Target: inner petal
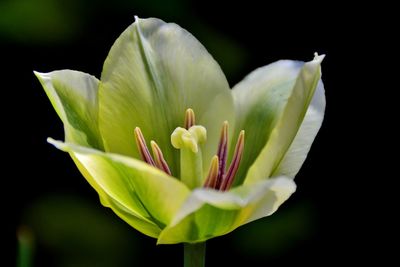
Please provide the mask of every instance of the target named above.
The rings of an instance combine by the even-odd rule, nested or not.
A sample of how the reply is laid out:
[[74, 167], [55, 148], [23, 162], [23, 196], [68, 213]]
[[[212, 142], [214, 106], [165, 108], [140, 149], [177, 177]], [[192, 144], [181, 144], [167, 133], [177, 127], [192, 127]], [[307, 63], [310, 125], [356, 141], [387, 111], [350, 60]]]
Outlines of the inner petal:
[[156, 141], [170, 167], [173, 174], [178, 173], [180, 168], [179, 152], [170, 145], [170, 135], [177, 126], [182, 126], [185, 112], [189, 106], [196, 111], [196, 123], [203, 125], [208, 128], [209, 140], [203, 150], [203, 154], [207, 154], [207, 161], [211, 158], [214, 152], [209, 152], [208, 147], [214, 151], [215, 147], [212, 143], [218, 143], [219, 129], [211, 126], [222, 123], [225, 119], [233, 123], [233, 101], [230, 89], [225, 77], [219, 66], [202, 45], [189, 33], [175, 24], [166, 23], [157, 19], [137, 19], [137, 21], [126, 29], [114, 44], [104, 64], [99, 91], [99, 128], [104, 141], [106, 151], [141, 158], [136, 149], [132, 134], [136, 127], [140, 127], [146, 139]]

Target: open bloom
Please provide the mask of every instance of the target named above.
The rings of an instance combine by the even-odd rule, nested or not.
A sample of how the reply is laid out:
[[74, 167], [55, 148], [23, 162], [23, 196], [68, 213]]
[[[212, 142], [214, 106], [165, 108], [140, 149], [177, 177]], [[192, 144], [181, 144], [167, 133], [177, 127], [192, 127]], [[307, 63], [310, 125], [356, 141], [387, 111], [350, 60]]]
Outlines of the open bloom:
[[325, 106], [325, 100], [320, 67], [323, 56], [317, 56], [309, 62], [282, 60], [256, 70], [231, 89], [220, 67], [201, 44], [189, 33], [177, 25], [152, 18], [148, 19], [138, 19], [121, 34], [112, 47], [104, 64], [100, 80], [88, 74], [70, 70], [65, 70], [36, 74], [64, 125], [65, 133], [65, 143], [49, 139], [50, 143], [62, 150], [68, 152], [85, 178], [98, 193], [102, 204], [110, 208], [121, 218], [142, 233], [158, 239], [158, 243], [200, 242], [227, 233], [244, 224], [271, 214], [295, 191], [294, 177], [299, 170], [322, 123]]

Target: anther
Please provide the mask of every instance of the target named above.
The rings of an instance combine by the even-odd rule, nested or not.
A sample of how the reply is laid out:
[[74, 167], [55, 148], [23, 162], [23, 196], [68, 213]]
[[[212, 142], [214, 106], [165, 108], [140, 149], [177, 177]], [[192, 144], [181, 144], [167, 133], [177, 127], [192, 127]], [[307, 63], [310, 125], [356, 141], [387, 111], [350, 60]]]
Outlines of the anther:
[[221, 183], [220, 190], [224, 191], [229, 190], [232, 185], [235, 176], [239, 167], [240, 162], [243, 154], [244, 148], [244, 136], [245, 132], [246, 131], [242, 130], [239, 135], [236, 145], [232, 161], [226, 174], [223, 178], [222, 185]]
[[218, 175], [216, 183], [216, 187], [219, 188], [221, 184], [223, 176], [224, 176], [225, 172], [226, 163], [227, 155], [228, 135], [228, 122], [224, 120], [223, 126], [221, 132], [220, 139], [218, 147], [217, 155], [219, 159], [219, 168]]
[[185, 116], [185, 120], [184, 124], [186, 129], [188, 130], [191, 127], [195, 125], [195, 116], [194, 111], [190, 108], [189, 107], [186, 111]]
[[155, 164], [158, 168], [162, 170], [166, 173], [170, 175], [171, 175], [171, 172], [167, 163], [163, 156], [163, 154], [161, 150], [155, 141], [151, 140], [153, 141], [150, 142], [153, 154], [154, 160], [155, 160]]
[[156, 166], [154, 161], [147, 147], [146, 142], [141, 131], [139, 127], [136, 127], [134, 131], [135, 138], [137, 146], [142, 158], [142, 160], [149, 164], [153, 166]]
[[219, 166], [219, 161], [218, 156], [215, 155], [212, 159], [208, 175], [204, 183], [204, 187], [215, 188], [216, 188], [217, 178], [218, 178]]

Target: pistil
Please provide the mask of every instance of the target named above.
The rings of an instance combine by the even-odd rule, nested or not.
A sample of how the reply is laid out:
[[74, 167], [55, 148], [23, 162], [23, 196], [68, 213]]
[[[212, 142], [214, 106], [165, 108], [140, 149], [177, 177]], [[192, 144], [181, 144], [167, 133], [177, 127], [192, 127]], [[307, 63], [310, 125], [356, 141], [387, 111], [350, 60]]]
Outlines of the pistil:
[[[242, 158], [244, 149], [244, 129], [239, 134], [232, 160], [226, 172], [226, 167], [228, 147], [228, 121], [224, 122], [222, 128], [216, 155], [212, 159], [207, 177], [203, 178], [203, 164], [202, 160], [201, 145], [207, 140], [207, 131], [202, 125], [195, 125], [195, 115], [193, 109], [187, 109], [185, 115], [184, 128], [178, 126], [171, 135], [171, 142], [172, 146], [180, 150], [180, 180], [184, 183], [191, 189], [201, 186], [217, 190], [224, 191], [229, 190], [232, 186]], [[137, 147], [143, 161], [159, 169], [172, 176], [172, 174], [160, 148], [154, 140], [150, 142], [153, 154], [153, 158], [150, 153], [143, 135], [139, 127], [136, 127], [134, 131]]]
[[202, 156], [200, 144], [204, 143], [206, 140], [206, 130], [203, 126], [195, 125], [187, 129], [179, 127], [175, 129], [171, 136], [171, 142], [174, 147], [180, 150], [180, 177], [181, 181], [185, 183], [191, 190], [201, 185], [203, 178], [203, 171]]

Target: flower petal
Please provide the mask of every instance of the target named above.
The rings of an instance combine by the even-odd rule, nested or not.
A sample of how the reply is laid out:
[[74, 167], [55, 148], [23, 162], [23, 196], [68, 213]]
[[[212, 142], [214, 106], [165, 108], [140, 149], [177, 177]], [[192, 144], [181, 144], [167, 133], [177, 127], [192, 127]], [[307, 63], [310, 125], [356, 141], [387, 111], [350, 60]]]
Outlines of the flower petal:
[[196, 123], [205, 126], [208, 130], [208, 141], [204, 150], [205, 163], [215, 154], [219, 133], [219, 127], [225, 119], [233, 123], [233, 100], [225, 77], [219, 66], [202, 45], [189, 33], [175, 24], [164, 22], [158, 19], [149, 19], [139, 19], [125, 30], [112, 47], [104, 65], [101, 80], [100, 95], [100, 130], [104, 139], [106, 151], [138, 157], [134, 142], [133, 133], [135, 127], [140, 127], [147, 140], [155, 140], [163, 152], [173, 174], [177, 175], [179, 168], [179, 152], [170, 145], [170, 135], [177, 126], [183, 126], [186, 108], [192, 108], [196, 115]]
[[[158, 225], [137, 212], [131, 208], [125, 206], [117, 200], [108, 195], [96, 181], [86, 168], [84, 167], [73, 153], [70, 153], [70, 155], [74, 161], [80, 171], [84, 176], [91, 186], [98, 192], [100, 200], [103, 206], [111, 208], [118, 216], [130, 225], [141, 232], [149, 236], [156, 238], [160, 235], [161, 229]], [[53, 142], [51, 139], [48, 141]]]
[[236, 108], [236, 132], [244, 129], [247, 135], [243, 161], [240, 166], [235, 184], [241, 184], [244, 179], [248, 182], [254, 182], [258, 180], [270, 177], [273, 172], [282, 159], [293, 140], [306, 112], [320, 77], [320, 66], [323, 56], [317, 56], [314, 60], [306, 63], [296, 61], [282, 60], [261, 68], [248, 75], [245, 79], [233, 88], [234, 99]]
[[197, 242], [204, 241], [210, 238], [226, 234], [240, 226], [251, 221], [270, 215], [294, 192], [296, 187], [294, 183], [291, 179], [284, 177], [274, 178], [276, 179], [264, 180], [250, 185], [246, 185], [238, 187], [226, 192], [217, 191], [206, 188], [202, 188], [194, 190], [172, 221], [161, 233], [158, 240], [158, 244], [170, 244], [182, 242]]
[[[146, 233], [145, 230], [149, 231], [149, 224], [144, 230], [139, 223], [147, 222], [155, 229], [160, 230], [171, 221], [173, 217], [189, 194], [187, 187], [179, 181], [159, 170], [141, 161], [118, 155], [103, 152], [96, 150], [56, 141], [49, 139], [49, 142], [58, 148], [71, 154], [84, 176], [100, 195], [103, 205], [112, 207], [115, 212], [122, 218], [141, 232]], [[153, 231], [151, 236], [156, 236], [157, 232]]]
[[98, 127], [98, 100], [97, 95], [99, 82], [95, 77], [85, 73], [71, 70], [61, 70], [48, 73], [33, 72], [41, 83], [54, 108], [64, 124], [65, 136], [65, 141], [85, 146], [101, 149], [103, 146]]
[[324, 87], [322, 81], [320, 80], [312, 100], [302, 123], [293, 142], [290, 146], [284, 157], [277, 168], [271, 176], [281, 176], [281, 175], [294, 178], [300, 169], [307, 156], [313, 142], [321, 126], [324, 116], [326, 102], [325, 101], [325, 96]]

